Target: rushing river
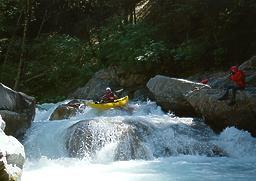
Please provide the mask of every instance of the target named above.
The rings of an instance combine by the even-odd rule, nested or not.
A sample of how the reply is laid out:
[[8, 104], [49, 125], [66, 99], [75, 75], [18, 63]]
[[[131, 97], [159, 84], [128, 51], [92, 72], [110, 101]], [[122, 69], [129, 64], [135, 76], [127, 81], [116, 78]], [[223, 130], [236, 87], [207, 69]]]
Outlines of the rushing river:
[[[24, 142], [27, 160], [26, 160], [22, 177], [22, 181], [70, 181], [81, 180], [137, 181], [141, 180], [146, 181], [176, 181], [193, 180], [197, 181], [214, 180], [236, 181], [237, 180], [252, 181], [256, 180], [256, 138], [251, 137], [249, 133], [237, 129], [233, 127], [225, 129], [220, 135], [216, 135], [205, 125], [200, 120], [189, 118], [180, 118], [173, 115], [164, 113], [154, 102], [134, 102], [129, 104], [133, 111], [116, 110], [100, 111], [86, 107], [70, 119], [49, 121], [50, 115], [59, 104], [46, 104], [40, 105], [37, 109], [36, 115], [31, 127], [27, 133]], [[79, 124], [82, 120], [84, 122], [92, 120], [87, 128], [90, 130], [90, 154], [88, 146], [71, 144], [74, 134], [67, 138], [68, 130]], [[69, 147], [71, 145], [78, 147], [77, 151], [74, 155], [74, 149]], [[79, 143], [85, 143], [80, 138], [74, 138]]]

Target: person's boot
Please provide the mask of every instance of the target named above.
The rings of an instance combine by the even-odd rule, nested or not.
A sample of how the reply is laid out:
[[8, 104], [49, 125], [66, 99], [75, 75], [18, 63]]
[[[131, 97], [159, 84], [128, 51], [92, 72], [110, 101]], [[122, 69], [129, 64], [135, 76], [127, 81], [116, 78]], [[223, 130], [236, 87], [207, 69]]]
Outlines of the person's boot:
[[228, 91], [226, 91], [222, 96], [217, 99], [220, 101], [229, 99], [228, 98]]

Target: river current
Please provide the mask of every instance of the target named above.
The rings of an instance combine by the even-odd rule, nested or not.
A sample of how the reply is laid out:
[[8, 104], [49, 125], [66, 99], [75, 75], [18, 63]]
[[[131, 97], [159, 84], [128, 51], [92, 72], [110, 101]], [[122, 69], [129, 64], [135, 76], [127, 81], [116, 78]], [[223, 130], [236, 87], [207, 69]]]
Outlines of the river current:
[[[99, 111], [88, 107], [82, 108], [80, 112], [76, 115], [68, 119], [49, 121], [50, 116], [56, 107], [66, 102], [61, 102], [57, 104], [45, 104], [39, 105], [36, 111], [36, 115], [31, 127], [28, 131], [23, 142], [26, 154], [26, 160], [22, 177], [22, 181], [52, 181], [91, 180], [95, 181], [99, 180], [120, 181], [185, 181], [223, 181], [252, 181], [256, 180], [256, 138], [252, 137], [248, 132], [237, 129], [233, 127], [227, 128], [219, 134], [214, 133], [198, 119], [177, 117], [170, 113], [165, 113], [153, 102], [131, 102], [129, 105], [133, 111], [117, 110], [113, 109], [105, 111]], [[86, 152], [86, 149], [80, 144], [80, 157], [72, 156], [68, 153], [67, 144], [67, 130], [71, 127], [82, 121], [88, 121], [93, 120], [90, 125], [90, 130], [92, 134], [92, 142], [93, 154], [89, 154], [83, 153], [81, 158], [81, 151]], [[122, 129], [130, 130], [130, 125], [132, 129], [131, 134], [123, 134]], [[137, 144], [136, 148], [133, 144]]]

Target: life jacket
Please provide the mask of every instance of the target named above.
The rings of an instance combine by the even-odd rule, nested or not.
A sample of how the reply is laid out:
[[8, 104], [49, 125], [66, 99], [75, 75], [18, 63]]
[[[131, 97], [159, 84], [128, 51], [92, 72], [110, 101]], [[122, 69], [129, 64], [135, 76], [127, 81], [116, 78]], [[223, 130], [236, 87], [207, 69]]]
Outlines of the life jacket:
[[238, 87], [244, 89], [245, 87], [245, 73], [241, 70], [239, 70], [236, 66], [232, 66], [231, 68], [230, 66], [230, 70], [232, 73], [232, 75], [230, 75], [229, 79], [235, 82]]
[[109, 91], [105, 93], [102, 98], [105, 99], [109, 100], [114, 101], [116, 96], [115, 96], [113, 92]]

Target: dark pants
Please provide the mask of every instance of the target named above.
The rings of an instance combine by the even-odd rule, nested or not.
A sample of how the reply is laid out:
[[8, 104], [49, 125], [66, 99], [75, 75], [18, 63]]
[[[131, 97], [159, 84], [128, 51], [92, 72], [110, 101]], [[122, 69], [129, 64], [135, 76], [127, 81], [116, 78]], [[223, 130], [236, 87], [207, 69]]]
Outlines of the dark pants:
[[243, 90], [245, 89], [240, 87], [234, 86], [228, 86], [226, 90], [227, 93], [227, 95], [230, 89], [232, 90], [232, 94], [234, 97], [235, 99], [237, 90]]
[[239, 90], [243, 90], [245, 89], [237, 86], [231, 85], [233, 86], [228, 86], [226, 89], [225, 93], [224, 94], [220, 99], [219, 97], [219, 100], [223, 100], [228, 99], [229, 91], [232, 90], [232, 96], [230, 101], [233, 103], [235, 102], [236, 94], [237, 91]]

